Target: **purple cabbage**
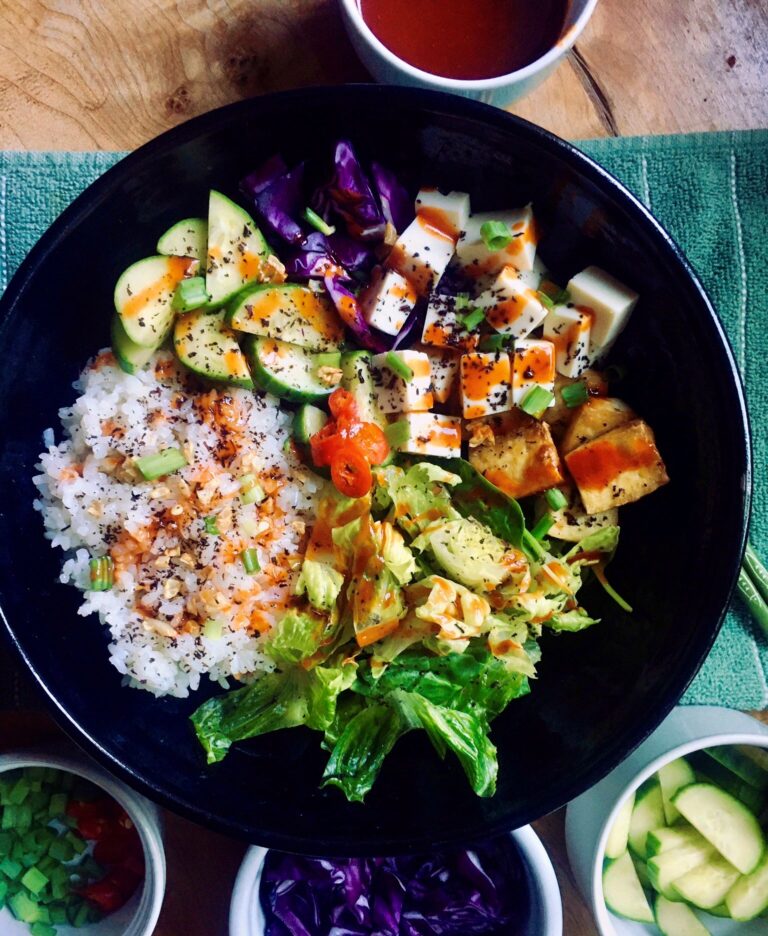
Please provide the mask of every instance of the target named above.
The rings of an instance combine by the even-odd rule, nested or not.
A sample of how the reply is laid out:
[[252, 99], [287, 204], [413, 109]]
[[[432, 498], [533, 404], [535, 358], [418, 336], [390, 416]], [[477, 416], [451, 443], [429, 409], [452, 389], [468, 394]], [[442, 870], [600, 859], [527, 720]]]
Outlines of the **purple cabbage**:
[[327, 236], [319, 232], [313, 232], [307, 236], [294, 253], [284, 260], [287, 275], [302, 278], [322, 278], [330, 271], [340, 268], [343, 274], [352, 273], [367, 273], [375, 262], [375, 255], [369, 246], [337, 233]]
[[415, 214], [413, 200], [409, 196], [407, 191], [392, 171], [374, 161], [371, 166], [371, 173], [386, 221], [392, 224], [400, 234], [413, 219]]
[[288, 172], [288, 167], [280, 154], [275, 154], [267, 160], [257, 169], [242, 179], [240, 183], [240, 189], [246, 197], [253, 199], [279, 177]]
[[301, 243], [305, 236], [301, 226], [295, 219], [300, 216], [304, 205], [302, 189], [304, 173], [304, 163], [300, 164], [290, 171], [279, 171], [285, 168], [285, 162], [279, 156], [271, 158], [268, 162], [241, 181], [241, 189], [253, 200], [256, 212], [267, 231], [292, 244]]
[[343, 218], [352, 237], [366, 241], [378, 241], [383, 238], [386, 222], [384, 215], [379, 207], [366, 177], [350, 142], [341, 140], [337, 143], [334, 155], [334, 174], [330, 182], [316, 193], [312, 205], [327, 221], [330, 208]]
[[374, 352], [388, 351], [392, 343], [392, 339], [371, 329], [364, 317], [359, 303], [355, 295], [346, 284], [350, 281], [341, 275], [331, 273], [324, 276], [324, 283], [341, 319], [354, 335], [363, 347]]
[[529, 898], [523, 864], [511, 839], [507, 836], [472, 848], [435, 854], [428, 857], [411, 856], [396, 858], [348, 859], [339, 860], [304, 858], [271, 851], [266, 856], [261, 883], [260, 898], [266, 921], [265, 936], [398, 936], [515, 936], [524, 932], [529, 918]]

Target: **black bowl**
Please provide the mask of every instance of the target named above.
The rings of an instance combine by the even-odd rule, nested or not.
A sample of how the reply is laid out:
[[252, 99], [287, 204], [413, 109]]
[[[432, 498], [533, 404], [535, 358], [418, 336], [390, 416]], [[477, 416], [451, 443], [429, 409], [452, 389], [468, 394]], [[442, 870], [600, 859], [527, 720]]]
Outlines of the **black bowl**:
[[[402, 88], [354, 86], [277, 94], [234, 104], [191, 121], [159, 137], [119, 163], [81, 195], [40, 240], [12, 281], [2, 301], [0, 513], [0, 597], [11, 637], [68, 731], [104, 764], [141, 791], [189, 817], [265, 845], [312, 854], [390, 854], [473, 838], [529, 822], [561, 806], [601, 778], [655, 728], [679, 698], [714, 642], [735, 580], [743, 548], [750, 491], [750, 453], [745, 405], [732, 355], [717, 317], [682, 253], [656, 221], [617, 181], [567, 143], [504, 112], [457, 97]], [[528, 698], [513, 703], [492, 728], [501, 759], [498, 793], [491, 799], [476, 799], [453, 758], [440, 762], [424, 737], [413, 734], [400, 742], [365, 805], [349, 805], [338, 791], [317, 789], [324, 760], [317, 735], [301, 728], [242, 744], [220, 765], [207, 768], [186, 716], [211, 690], [180, 702], [126, 689], [107, 661], [106, 635], [96, 620], [76, 617], [77, 591], [56, 581], [61, 555], [45, 542], [31, 479], [44, 428], [57, 425], [57, 409], [73, 399], [71, 384], [91, 353], [108, 343], [113, 284], [124, 266], [154, 251], [155, 238], [175, 219], [204, 212], [209, 186], [236, 195], [238, 179], [277, 149], [290, 161], [328, 155], [339, 137], [350, 137], [366, 159], [375, 157], [412, 180], [470, 191], [477, 210], [534, 202], [544, 230], [543, 253], [561, 282], [589, 262], [604, 266], [641, 292], [641, 301], [613, 356], [629, 366], [622, 394], [653, 426], [673, 483], [623, 512], [622, 546], [611, 569], [615, 585], [636, 607], [631, 617], [593, 590], [584, 600], [603, 620], [585, 634], [544, 637], [540, 676]]]

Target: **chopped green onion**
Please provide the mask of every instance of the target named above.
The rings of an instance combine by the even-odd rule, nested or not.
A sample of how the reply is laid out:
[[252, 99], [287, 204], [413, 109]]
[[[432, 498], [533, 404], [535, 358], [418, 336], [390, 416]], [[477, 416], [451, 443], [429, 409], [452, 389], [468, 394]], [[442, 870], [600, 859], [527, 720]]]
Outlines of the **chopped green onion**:
[[633, 609], [631, 605], [624, 599], [618, 593], [610, 584], [607, 580], [605, 574], [603, 564], [601, 563], [593, 567], [595, 576], [605, 591], [615, 602], [621, 608], [628, 613], [632, 613]]
[[28, 869], [21, 879], [21, 883], [33, 894], [37, 896], [49, 882], [49, 878], [36, 867], [33, 866]]
[[561, 390], [561, 394], [563, 401], [568, 408], [575, 408], [588, 400], [589, 396], [589, 392], [584, 381], [579, 382], [563, 386]]
[[571, 297], [569, 291], [564, 288], [551, 297], [552, 301], [555, 305], [566, 305], [571, 301]]
[[555, 303], [551, 297], [544, 292], [540, 290], [537, 291], [537, 296], [542, 305], [544, 305], [548, 310], [552, 310], [555, 306]]
[[511, 344], [514, 340], [511, 336], [502, 334], [483, 335], [478, 344], [478, 350], [482, 352], [492, 352], [504, 350], [507, 346]]
[[257, 476], [249, 472], [240, 479], [241, 488], [240, 493], [241, 502], [246, 505], [261, 503], [266, 497], [266, 493], [258, 482]]
[[327, 236], [333, 234], [336, 230], [335, 226], [330, 225], [319, 215], [308, 206], [303, 213], [304, 220], [321, 233]]
[[135, 460], [136, 466], [146, 481], [153, 481], [163, 476], [175, 472], [189, 463], [181, 450], [176, 448], [167, 448], [156, 454], [140, 457]]
[[541, 541], [547, 534], [555, 522], [555, 518], [550, 514], [548, 513], [543, 515], [533, 528], [531, 534], [536, 540]]
[[460, 292], [455, 295], [454, 306], [455, 311], [461, 311], [470, 307], [470, 294], [467, 292]]
[[414, 376], [413, 370], [408, 366], [396, 352], [391, 351], [387, 353], [385, 360], [386, 366], [406, 382], [410, 382]]
[[559, 488], [552, 488], [545, 491], [545, 497], [549, 506], [553, 510], [560, 510], [566, 507], [568, 503], [567, 498]]
[[23, 866], [19, 863], [9, 858], [4, 858], [0, 863], [0, 872], [11, 880], [16, 880], [23, 870]]
[[384, 430], [384, 434], [391, 449], [398, 450], [408, 442], [410, 438], [410, 428], [408, 422], [404, 420], [398, 420], [387, 425]]
[[554, 398], [554, 394], [550, 391], [540, 386], [533, 386], [526, 394], [520, 404], [520, 408], [528, 414], [539, 420]]
[[110, 556], [92, 557], [89, 562], [90, 576], [90, 591], [106, 591], [111, 589], [114, 583], [114, 563]]
[[209, 639], [217, 639], [221, 638], [223, 630], [223, 622], [219, 619], [209, 619], [205, 621], [203, 628], [203, 636]]
[[260, 566], [257, 549], [253, 547], [244, 549], [241, 553], [240, 556], [245, 572], [250, 575], [254, 574], [260, 570]]
[[488, 221], [481, 224], [480, 232], [483, 242], [489, 250], [494, 252], [502, 250], [512, 241], [514, 235], [506, 223], [498, 221]]
[[[740, 571], [738, 581], [738, 589], [751, 615], [768, 637], [768, 606], [757, 586], [747, 570], [746, 560]], [[2, 868], [2, 863], [0, 863], [0, 871]]]
[[209, 515], [204, 518], [204, 528], [206, 533], [213, 536], [217, 536], [221, 534], [218, 528], [216, 515]]
[[173, 309], [182, 312], [190, 311], [206, 305], [210, 302], [210, 296], [207, 291], [205, 277], [197, 276], [181, 280], [177, 285], [172, 302]]
[[27, 797], [31, 789], [30, 782], [23, 774], [17, 781], [8, 793], [7, 800], [8, 804], [21, 805]]
[[461, 324], [468, 330], [473, 330], [481, 324], [485, 319], [485, 310], [478, 308], [473, 308], [471, 311], [461, 318]]
[[546, 552], [531, 531], [524, 529], [522, 537], [522, 546], [528, 557], [534, 561], [540, 561], [546, 558]]

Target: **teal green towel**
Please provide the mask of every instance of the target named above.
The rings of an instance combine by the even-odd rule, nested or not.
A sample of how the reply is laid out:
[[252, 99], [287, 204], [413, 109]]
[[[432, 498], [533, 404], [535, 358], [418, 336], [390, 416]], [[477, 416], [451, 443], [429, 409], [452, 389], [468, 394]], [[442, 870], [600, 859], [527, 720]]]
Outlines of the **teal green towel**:
[[[746, 384], [754, 436], [755, 488], [751, 537], [761, 555], [768, 556], [768, 329], [768, 130], [661, 137], [611, 139], [581, 142], [580, 147], [618, 177], [655, 213], [684, 249], [708, 291], [725, 325]], [[0, 289], [5, 287], [11, 275], [42, 232], [81, 190], [122, 156], [116, 153], [5, 153], [0, 153]], [[683, 701], [689, 704], [716, 704], [742, 709], [768, 708], [768, 640], [757, 631], [736, 598], [719, 638]]]

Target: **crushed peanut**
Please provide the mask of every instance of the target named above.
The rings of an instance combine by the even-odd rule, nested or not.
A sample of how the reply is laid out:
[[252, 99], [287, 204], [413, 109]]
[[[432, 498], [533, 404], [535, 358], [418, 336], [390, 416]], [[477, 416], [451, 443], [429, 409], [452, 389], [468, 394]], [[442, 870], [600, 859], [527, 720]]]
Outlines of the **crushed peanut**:
[[325, 365], [318, 368], [317, 373], [318, 380], [326, 386], [338, 386], [342, 379], [343, 374], [341, 369]]
[[485, 444], [492, 444], [495, 440], [495, 436], [490, 426], [484, 422], [480, 424], [469, 427], [469, 437], [468, 444], [470, 448], [476, 448]]
[[165, 579], [163, 586], [163, 593], [166, 600], [170, 600], [176, 597], [180, 592], [182, 588], [182, 584], [181, 580], [174, 578]]

